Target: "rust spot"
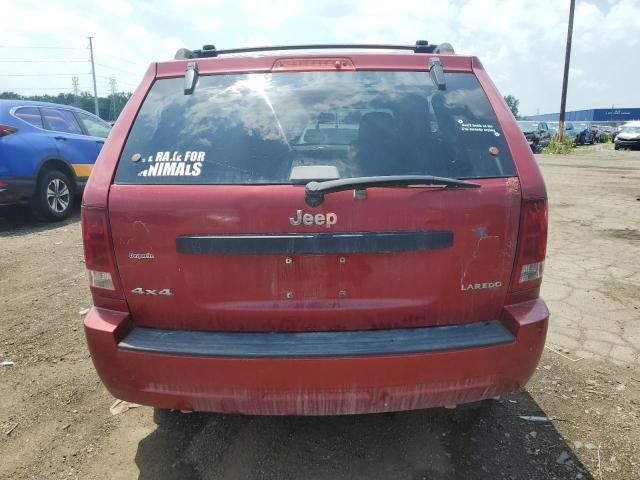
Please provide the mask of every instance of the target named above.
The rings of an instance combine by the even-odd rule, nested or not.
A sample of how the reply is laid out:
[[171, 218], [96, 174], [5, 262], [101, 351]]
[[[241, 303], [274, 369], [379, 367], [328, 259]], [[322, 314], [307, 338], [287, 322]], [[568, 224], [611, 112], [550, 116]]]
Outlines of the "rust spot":
[[509, 192], [513, 194], [520, 194], [520, 183], [518, 178], [517, 177], [513, 177], [506, 180], [506, 186]]
[[489, 153], [493, 156], [497, 156], [499, 153], [499, 149], [495, 146], [493, 146], [488, 149]]

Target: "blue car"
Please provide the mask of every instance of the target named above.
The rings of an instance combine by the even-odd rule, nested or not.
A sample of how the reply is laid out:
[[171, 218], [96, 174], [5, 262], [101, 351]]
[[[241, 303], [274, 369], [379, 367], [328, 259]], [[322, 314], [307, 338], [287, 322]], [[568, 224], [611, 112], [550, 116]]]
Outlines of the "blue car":
[[68, 216], [73, 207], [76, 195], [82, 192], [97, 157], [111, 128], [109, 124], [98, 117], [78, 108], [50, 103], [16, 100], [0, 100], [0, 205], [30, 203], [36, 214], [49, 220], [60, 220]]

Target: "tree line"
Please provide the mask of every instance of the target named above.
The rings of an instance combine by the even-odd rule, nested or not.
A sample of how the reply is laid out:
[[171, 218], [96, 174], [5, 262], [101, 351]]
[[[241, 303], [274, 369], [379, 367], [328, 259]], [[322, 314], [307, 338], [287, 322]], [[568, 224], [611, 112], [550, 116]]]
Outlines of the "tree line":
[[[53, 103], [72, 106], [94, 113], [94, 96], [88, 92], [81, 92], [77, 96], [72, 93], [59, 93], [55, 95], [45, 94], [25, 96], [14, 92], [5, 91], [0, 94], [0, 99], [13, 99], [48, 102]], [[106, 97], [98, 97], [100, 117], [105, 120], [110, 122], [115, 120], [132, 94], [123, 92], [118, 92], [114, 95], [110, 95]]]

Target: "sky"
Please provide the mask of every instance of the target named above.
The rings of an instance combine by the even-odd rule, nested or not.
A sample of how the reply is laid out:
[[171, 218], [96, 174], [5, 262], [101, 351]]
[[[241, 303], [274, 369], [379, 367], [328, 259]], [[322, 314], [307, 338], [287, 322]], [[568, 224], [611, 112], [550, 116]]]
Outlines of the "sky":
[[[173, 58], [178, 47], [198, 48], [205, 44], [214, 44], [219, 48], [262, 45], [313, 43], [375, 43], [412, 44], [419, 38], [433, 43], [450, 42], [458, 53], [478, 56], [503, 95], [512, 94], [520, 100], [520, 113], [527, 114], [558, 112], [559, 108], [568, 20], [569, 0], [363, 0], [359, 1], [337, 0], [316, 1], [292, 0], [140, 0], [66, 1], [0, 0], [0, 91], [15, 91], [22, 94], [72, 92], [72, 76], [78, 75], [80, 91], [92, 91], [87, 36], [94, 36], [94, 51], [99, 95], [109, 95], [109, 78], [115, 77], [118, 91], [133, 91], [150, 63]], [[577, 0], [576, 6], [567, 109], [640, 107], [640, 0]]]

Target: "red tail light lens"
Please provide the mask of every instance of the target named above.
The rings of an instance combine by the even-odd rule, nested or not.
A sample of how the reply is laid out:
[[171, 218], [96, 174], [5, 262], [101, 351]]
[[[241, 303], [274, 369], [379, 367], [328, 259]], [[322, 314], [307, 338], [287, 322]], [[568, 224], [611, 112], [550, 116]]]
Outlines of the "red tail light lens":
[[85, 261], [92, 292], [103, 296], [120, 297], [120, 290], [110, 238], [109, 226], [105, 209], [99, 208], [90, 208], [82, 206], [81, 214]]
[[9, 125], [0, 124], [0, 137], [8, 136], [9, 135], [16, 132], [17, 128], [14, 127]]
[[515, 266], [511, 280], [510, 291], [515, 291], [532, 289], [536, 299], [541, 282], [546, 252], [548, 216], [546, 200], [524, 200], [522, 209]]

